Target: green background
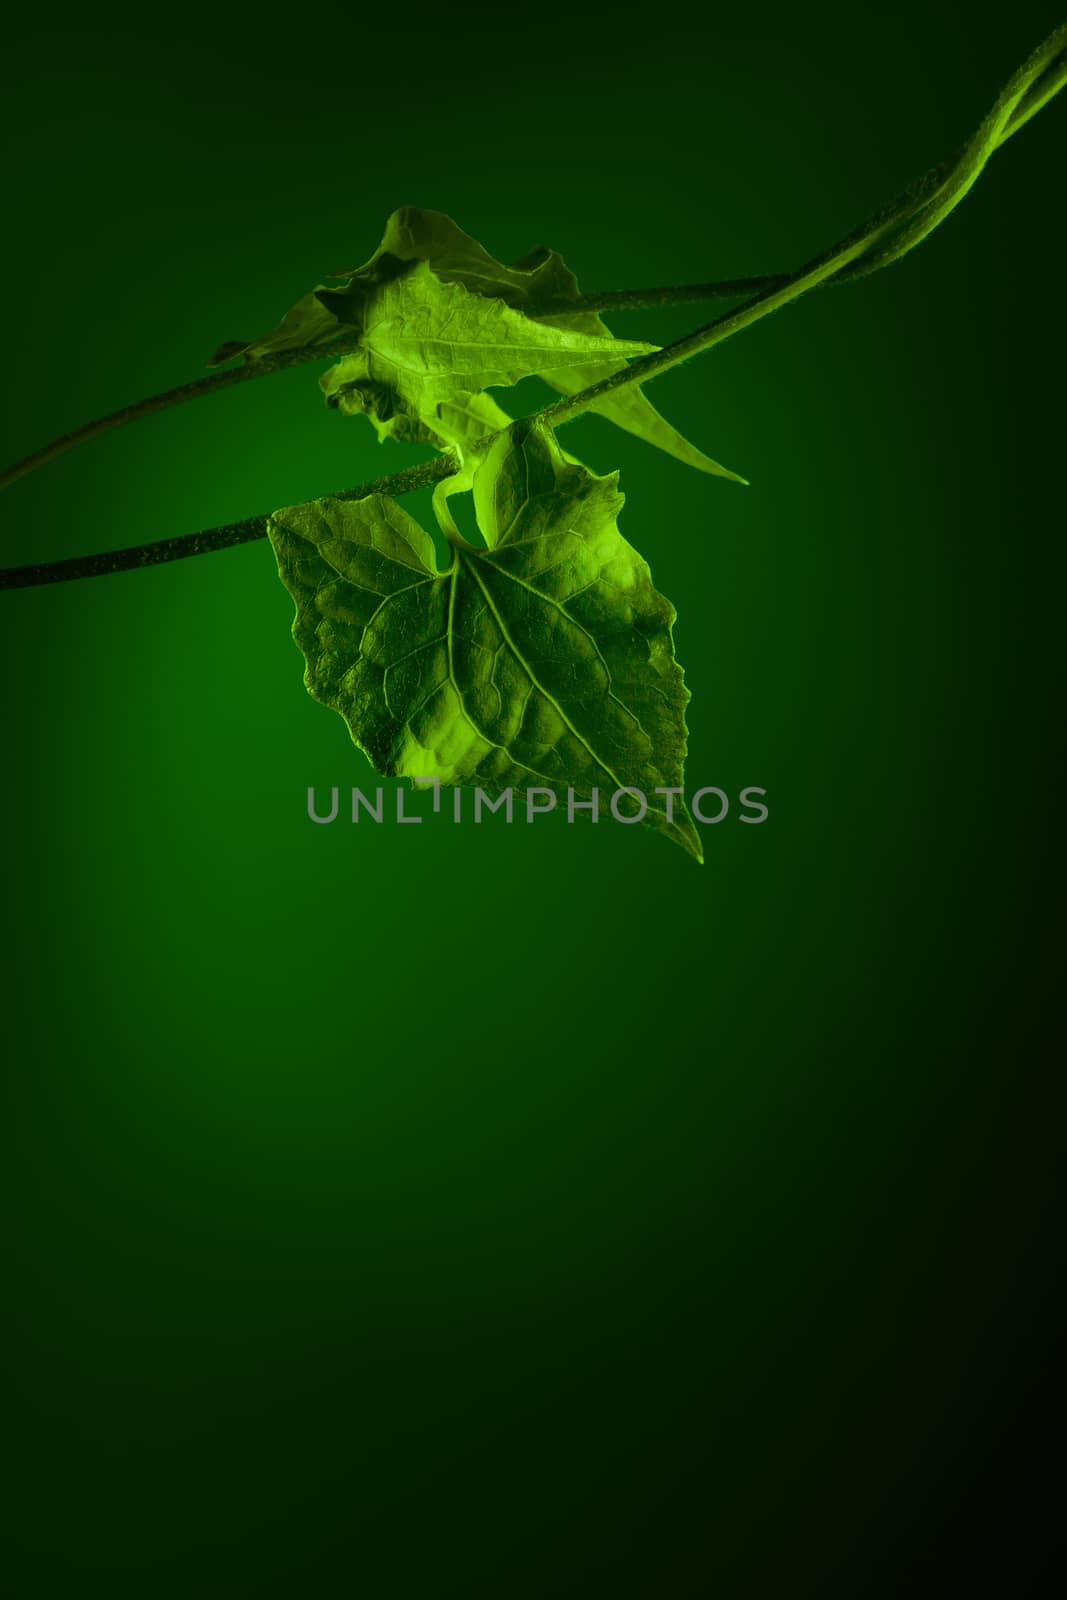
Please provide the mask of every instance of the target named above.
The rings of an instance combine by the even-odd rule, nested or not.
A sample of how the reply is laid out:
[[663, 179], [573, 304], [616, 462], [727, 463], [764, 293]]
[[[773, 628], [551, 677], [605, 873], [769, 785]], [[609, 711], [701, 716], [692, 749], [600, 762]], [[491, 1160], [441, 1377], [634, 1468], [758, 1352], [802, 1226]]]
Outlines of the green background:
[[[766, 787], [770, 820], [705, 829], [706, 867], [639, 827], [455, 826], [444, 816], [411, 828], [309, 824], [305, 789], [375, 782], [339, 718], [307, 698], [286, 595], [264, 543], [150, 571], [5, 595], [5, 1424], [4, 1571], [18, 1594], [511, 1596], [912, 1592], [1003, 1561], [1001, 1593], [1024, 1594], [1047, 1557], [1033, 1440], [1049, 1407], [1053, 1060], [1043, 1040], [1058, 721], [1051, 691], [1062, 628], [1062, 215], [1067, 103], [1055, 102], [998, 155], [957, 214], [909, 260], [866, 282], [811, 296], [654, 385], [653, 399], [696, 443], [752, 480], [748, 490], [694, 473], [592, 417], [569, 426], [564, 442], [626, 491], [621, 526], [679, 609], [675, 643], [691, 689], [688, 786]], [[5, 37], [4, 460], [124, 403], [195, 376], [221, 339], [257, 336], [326, 272], [366, 260], [397, 204], [444, 209], [504, 261], [553, 244], [592, 290], [789, 269], [869, 213], [971, 132], [1006, 77], [1059, 18], [1027, 0], [994, 16], [941, 7], [651, 10], [316, 8], [28, 9]], [[195, 402], [76, 450], [4, 496], [5, 561], [44, 560], [179, 534], [354, 484], [419, 457], [322, 408], [311, 366]], [[665, 343], [712, 314], [705, 305], [615, 317], [614, 331]]]

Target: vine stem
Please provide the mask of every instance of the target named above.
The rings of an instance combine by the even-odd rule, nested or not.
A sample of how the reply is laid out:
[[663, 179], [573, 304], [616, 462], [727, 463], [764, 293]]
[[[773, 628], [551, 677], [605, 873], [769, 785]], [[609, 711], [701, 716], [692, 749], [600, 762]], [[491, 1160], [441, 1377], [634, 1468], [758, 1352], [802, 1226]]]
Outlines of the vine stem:
[[201, 396], [248, 381], [316, 357], [319, 353], [302, 350], [267, 358], [256, 364], [211, 374], [178, 386], [119, 409], [60, 436], [4, 470], [0, 475], [0, 489], [6, 488], [21, 478], [78, 445], [89, 441], [113, 429]]
[[940, 224], [970, 190], [993, 151], [1013, 132], [1012, 118], [1023, 111], [1018, 127], [1067, 82], [1067, 24], [1063, 24], [1039, 46], [1013, 76], [982, 123], [953, 160], [932, 169], [865, 223], [781, 281], [766, 288], [741, 307], [656, 352], [633, 361], [623, 370], [545, 408], [539, 415], [554, 427], [595, 406], [599, 400], [628, 383], [646, 381], [714, 346], [831, 278], [865, 275], [902, 258]]
[[[73, 579], [103, 576], [168, 563], [266, 538], [269, 518], [274, 513], [266, 512], [231, 523], [167, 539], [88, 556], [0, 570], [0, 589], [35, 587]], [[459, 463], [449, 451], [427, 462], [413, 466], [389, 476], [336, 492], [331, 498], [342, 500], [359, 499], [374, 493], [401, 494], [435, 483], [455, 473]]]
[[[536, 417], [555, 427], [595, 406], [603, 397], [630, 383], [646, 381], [706, 350], [814, 288], [866, 275], [902, 258], [934, 230], [969, 191], [992, 153], [1036, 114], [1067, 83], [1067, 23], [1056, 29], [1017, 70], [972, 138], [949, 160], [930, 170], [866, 222], [789, 275], [649, 291], [615, 291], [568, 301], [562, 306], [526, 307], [527, 313], [548, 314], [553, 310], [633, 308], [719, 295], [753, 294], [744, 305], [610, 376], [537, 412]], [[25, 587], [140, 568], [221, 549], [265, 537], [269, 513], [176, 538], [64, 561], [0, 570], [0, 588]], [[0, 475], [0, 488], [78, 443], [121, 424], [202, 394], [292, 365], [337, 354], [345, 346], [338, 342], [267, 358], [262, 362], [196, 381], [121, 410], [62, 437]], [[373, 493], [396, 495], [450, 477], [459, 467], [458, 459], [448, 451], [436, 459], [340, 493], [333, 498], [354, 499]]]

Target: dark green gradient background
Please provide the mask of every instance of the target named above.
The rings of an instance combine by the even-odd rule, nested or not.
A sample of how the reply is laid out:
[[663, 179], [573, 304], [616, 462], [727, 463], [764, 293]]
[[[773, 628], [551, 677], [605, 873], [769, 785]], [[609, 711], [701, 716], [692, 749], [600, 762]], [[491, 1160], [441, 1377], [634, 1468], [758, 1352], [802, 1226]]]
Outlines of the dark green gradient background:
[[[654, 399], [700, 445], [753, 480], [748, 490], [701, 476], [588, 418], [564, 437], [597, 470], [622, 469], [623, 527], [680, 611], [675, 640], [691, 688], [689, 786], [767, 787], [770, 821], [706, 829], [706, 868], [639, 828], [453, 826], [444, 816], [410, 828], [309, 824], [305, 789], [374, 781], [339, 719], [305, 696], [288, 599], [264, 543], [166, 568], [5, 596], [5, 1424], [4, 1571], [17, 1594], [452, 1596], [945, 1593], [983, 1565], [1013, 1597], [1038, 1584], [1049, 1540], [1031, 1442], [1049, 1408], [1053, 1056], [1042, 1035], [1062, 608], [1062, 183], [1067, 103], [1055, 103], [1001, 152], [952, 221], [905, 263], [865, 283], [812, 296], [655, 385]], [[130, 400], [190, 378], [220, 339], [258, 334], [325, 272], [366, 259], [396, 204], [443, 208], [505, 261], [546, 240], [596, 289], [789, 268], [875, 208], [971, 132], [1007, 75], [1058, 19], [1054, 7], [1022, 2], [991, 16], [923, 5], [722, 10], [415, 12], [324, 3], [303, 9], [29, 10], [5, 38], [4, 459]], [[321, 408], [312, 366], [204, 400], [78, 450], [3, 497], [5, 561], [61, 557], [189, 531], [353, 484], [416, 458]], [[710, 314], [704, 306], [616, 318], [615, 330], [664, 342]]]

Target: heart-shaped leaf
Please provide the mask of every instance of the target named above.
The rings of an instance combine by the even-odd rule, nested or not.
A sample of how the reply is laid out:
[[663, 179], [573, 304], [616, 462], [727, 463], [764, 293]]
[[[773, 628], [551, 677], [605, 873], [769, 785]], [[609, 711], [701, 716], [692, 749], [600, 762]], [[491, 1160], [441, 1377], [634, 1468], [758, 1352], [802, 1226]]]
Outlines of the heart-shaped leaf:
[[479, 787], [490, 797], [542, 788], [594, 802], [595, 814], [605, 816], [620, 790], [638, 791], [618, 806], [646, 808], [643, 820], [702, 860], [700, 839], [682, 798], [688, 692], [673, 652], [674, 607], [654, 588], [647, 564], [618, 531], [616, 519], [623, 502], [615, 474], [601, 478], [567, 459], [543, 422], [519, 422], [492, 441], [474, 473], [474, 502], [487, 549], [456, 546], [448, 570], [437, 570], [431, 539], [397, 503], [377, 494], [355, 502], [328, 498], [277, 511], [268, 525], [281, 577], [297, 604], [293, 635], [306, 659], [305, 683], [312, 696], [342, 714], [355, 741], [381, 773]]

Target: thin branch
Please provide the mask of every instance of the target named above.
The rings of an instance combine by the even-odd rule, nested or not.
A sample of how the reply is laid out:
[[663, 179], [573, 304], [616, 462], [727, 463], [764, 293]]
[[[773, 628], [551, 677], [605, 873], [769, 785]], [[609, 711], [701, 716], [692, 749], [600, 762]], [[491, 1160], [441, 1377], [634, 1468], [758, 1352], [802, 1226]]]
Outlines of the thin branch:
[[[934, 228], [972, 184], [990, 154], [1041, 109], [1067, 82], [1067, 56], [1063, 57], [1065, 28], [1060, 28], [1035, 51], [1013, 79], [974, 139], [964, 146], [960, 156], [932, 171], [921, 183], [967, 171], [967, 157], [981, 156], [970, 175], [945, 206], [920, 218], [907, 243], [899, 239], [895, 248], [846, 263], [807, 287], [823, 287], [865, 276], [897, 259]], [[311, 361], [333, 359], [358, 345], [357, 334], [345, 333], [327, 342], [250, 361], [239, 367], [194, 380], [120, 409], [68, 432], [0, 472], [0, 491], [71, 449], [113, 429], [193, 399]], [[769, 294], [794, 281], [796, 274], [775, 274], [669, 287], [597, 292], [562, 301], [547, 301], [522, 307], [528, 316], [547, 316], [585, 311], [636, 310], [716, 298], [736, 298]], [[1021, 76], [1027, 77], [1024, 92], [1014, 95], [991, 140], [986, 131]]]
[[[104, 576], [180, 560], [224, 549], [266, 537], [270, 513], [262, 513], [239, 521], [172, 538], [94, 555], [0, 570], [0, 589], [26, 588], [75, 579]], [[456, 472], [457, 462], [449, 452], [430, 461], [337, 493], [332, 497], [339, 500], [358, 499], [376, 493], [393, 495], [405, 493], [436, 482]]]

